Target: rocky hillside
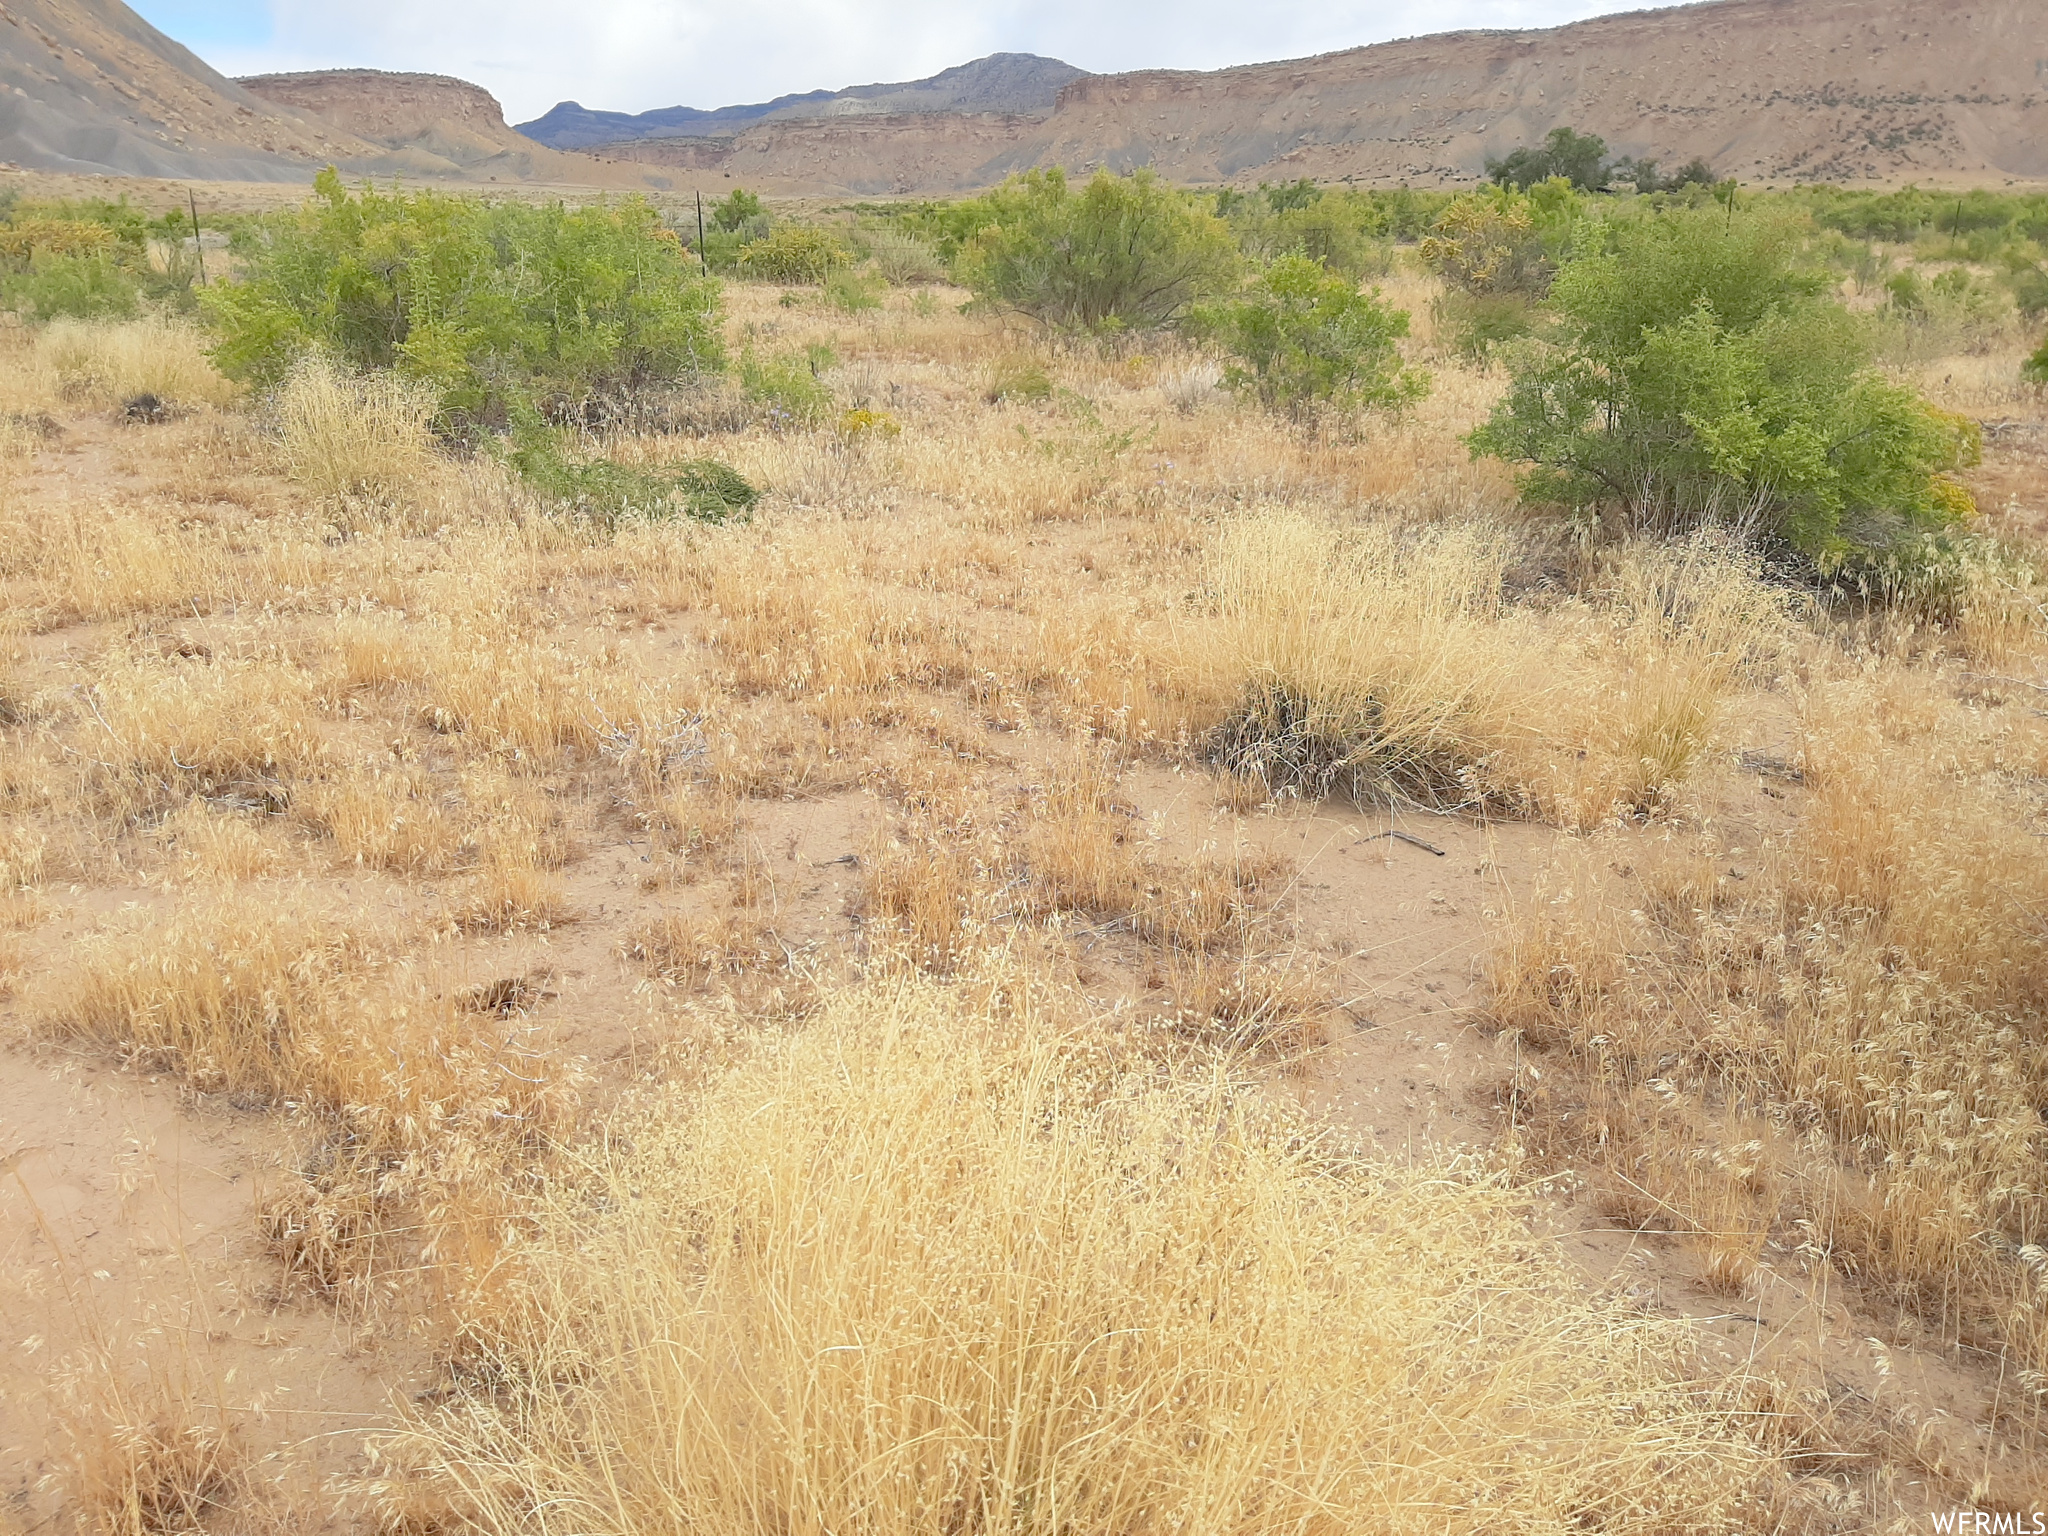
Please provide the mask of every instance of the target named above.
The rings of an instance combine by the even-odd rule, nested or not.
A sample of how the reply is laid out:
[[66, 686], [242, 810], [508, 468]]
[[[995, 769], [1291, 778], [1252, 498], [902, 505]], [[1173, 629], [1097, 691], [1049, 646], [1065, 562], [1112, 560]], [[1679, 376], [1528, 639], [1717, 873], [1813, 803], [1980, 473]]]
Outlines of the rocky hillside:
[[679, 106], [636, 114], [590, 110], [571, 100], [560, 103], [540, 118], [517, 126], [522, 135], [563, 150], [642, 139], [731, 135], [759, 123], [842, 116], [944, 113], [1050, 115], [1062, 87], [1085, 73], [1061, 61], [1031, 54], [997, 53], [913, 82], [869, 85], [783, 96], [771, 102], [706, 110]]
[[351, 69], [242, 77], [236, 84], [260, 99], [378, 147], [413, 174], [466, 176], [472, 179], [609, 185], [645, 185], [646, 169], [563, 152], [540, 145], [509, 128], [498, 100], [479, 86], [446, 76]]
[[41, 170], [234, 180], [277, 180], [303, 176], [306, 165], [330, 159], [351, 162], [381, 159], [378, 148], [330, 125], [258, 98], [216, 71], [116, 0], [7, 0], [0, 7], [0, 161]]
[[1204, 72], [1153, 71], [1077, 78], [1064, 87], [1050, 116], [925, 114], [884, 119], [762, 122], [688, 144], [641, 140], [600, 150], [782, 192], [939, 193], [981, 187], [1023, 166], [1152, 166], [1173, 180], [1198, 183], [1294, 178], [1444, 186], [1479, 179], [1485, 162], [1564, 124], [1604, 135], [1617, 152], [1681, 162], [1700, 155], [1724, 173], [1763, 183], [2048, 180], [2048, 8], [2038, 0], [1723, 0], [1609, 17], [1544, 31], [1448, 33], [1288, 62]]
[[2048, 6], [2041, 0], [1728, 0], [1612, 16], [1545, 31], [1448, 33], [1287, 62], [1203, 72], [1149, 71], [1094, 77], [1038, 55], [995, 55], [924, 80], [812, 93], [749, 107], [607, 114], [564, 103], [515, 134], [488, 92], [442, 76], [346, 70], [229, 81], [115, 0], [0, 0], [0, 160], [38, 169], [224, 179], [300, 180], [329, 159], [357, 172], [708, 190], [736, 182], [779, 194], [941, 194], [975, 189], [1033, 165], [1148, 167], [1189, 184], [1310, 177], [1367, 184], [1459, 185], [1481, 177], [1485, 162], [1564, 124], [1604, 135], [1616, 152], [1674, 163], [1699, 157], [1750, 182], [2048, 181]]
[[495, 100], [479, 88], [441, 77], [341, 71], [238, 82], [225, 77], [117, 0], [0, 0], [0, 163], [41, 171], [218, 181], [305, 182], [318, 167], [333, 162], [353, 173], [614, 186], [662, 185], [668, 178], [656, 169], [552, 151], [510, 131]]

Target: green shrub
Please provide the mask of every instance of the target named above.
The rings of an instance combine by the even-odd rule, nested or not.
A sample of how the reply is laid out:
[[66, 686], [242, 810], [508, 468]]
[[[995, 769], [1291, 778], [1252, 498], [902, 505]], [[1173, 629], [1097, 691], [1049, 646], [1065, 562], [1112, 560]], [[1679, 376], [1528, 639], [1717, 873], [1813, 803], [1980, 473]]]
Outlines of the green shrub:
[[1355, 278], [1384, 275], [1391, 268], [1390, 213], [1375, 194], [1321, 188], [1305, 180], [1287, 186], [1262, 187], [1260, 196], [1216, 194], [1219, 211], [1224, 210], [1244, 256], [1262, 265], [1288, 254], [1307, 256], [1334, 272]]
[[1064, 329], [1101, 333], [1156, 328], [1179, 320], [1195, 303], [1225, 288], [1240, 262], [1228, 227], [1208, 207], [1166, 185], [1145, 170], [1126, 177], [1100, 171], [1082, 190], [1074, 191], [1061, 171], [1055, 169], [1018, 176], [976, 202], [983, 224], [961, 251], [957, 274], [984, 307], [1020, 313]]
[[1583, 135], [1568, 126], [1552, 130], [1541, 148], [1518, 148], [1501, 161], [1487, 159], [1485, 167], [1487, 176], [1501, 187], [1525, 191], [1544, 181], [1558, 177], [1581, 191], [1595, 191], [1607, 186], [1610, 173], [1606, 141], [1595, 135]]
[[2044, 340], [2041, 346], [2022, 364], [2022, 376], [2031, 383], [2048, 385], [2048, 340]]
[[1013, 353], [999, 357], [988, 369], [983, 397], [992, 405], [1006, 400], [1042, 401], [1051, 398], [1055, 389], [1054, 381], [1042, 360], [1028, 353]]
[[825, 296], [833, 306], [847, 313], [857, 313], [879, 308], [887, 288], [887, 282], [875, 271], [844, 267], [827, 276], [824, 283]]
[[110, 253], [59, 254], [36, 251], [14, 271], [0, 275], [0, 305], [16, 311], [32, 322], [43, 323], [59, 317], [127, 319], [138, 313], [140, 287], [131, 269], [127, 269]]
[[390, 367], [433, 385], [457, 420], [503, 422], [513, 401], [546, 394], [576, 400], [623, 398], [648, 385], [722, 369], [717, 291], [648, 204], [638, 199], [577, 209], [486, 202], [425, 192], [349, 193], [331, 167], [316, 180], [316, 195], [300, 210], [266, 219], [240, 233], [245, 280], [208, 289], [204, 301], [222, 337], [215, 358], [229, 376], [265, 386], [284, 376], [298, 356], [317, 348], [357, 371]]
[[1867, 333], [1825, 293], [1826, 279], [1793, 268], [1794, 230], [1783, 220], [1682, 212], [1614, 226], [1606, 250], [1571, 261], [1558, 275], [1551, 296], [1564, 330], [1560, 346], [1532, 348], [1514, 363], [1511, 392], [1470, 440], [1474, 451], [1532, 465], [1526, 491], [1532, 500], [1616, 517], [1629, 529], [1674, 533], [1712, 522], [1783, 541], [1829, 570], [1904, 550], [1969, 515], [1969, 498], [1947, 475], [1970, 461], [1976, 445], [1972, 424], [1939, 412], [1870, 368]]
[[2008, 274], [2006, 280], [2017, 310], [2022, 317], [2035, 322], [2048, 312], [2048, 271], [2039, 262], [2024, 261], [2016, 265]]
[[61, 317], [126, 319], [135, 316], [142, 301], [173, 309], [189, 308], [196, 264], [182, 242], [192, 233], [188, 214], [183, 211], [152, 221], [142, 211], [122, 200], [33, 201], [11, 198], [0, 210], [0, 305], [38, 324]]
[[1238, 358], [1224, 374], [1225, 386], [1254, 394], [1267, 408], [1298, 410], [1319, 402], [1346, 408], [1403, 405], [1427, 392], [1427, 376], [1403, 366], [1396, 343], [1408, 332], [1409, 314], [1383, 305], [1377, 292], [1362, 294], [1354, 281], [1331, 273], [1305, 256], [1284, 256], [1265, 271], [1243, 296], [1199, 311], [1199, 328]]
[[768, 215], [758, 195], [736, 187], [725, 199], [713, 203], [709, 210], [713, 226], [722, 232], [733, 233], [758, 223], [765, 234]]
[[1915, 365], [1956, 353], [1986, 353], [2005, 341], [2016, 326], [2017, 313], [2013, 297], [2003, 289], [1957, 266], [1930, 278], [1910, 267], [1884, 280], [1887, 302], [1877, 316], [1876, 334], [1879, 360], [1894, 365]]
[[740, 368], [742, 386], [748, 398], [764, 408], [769, 425], [778, 429], [817, 426], [834, 404], [831, 390], [819, 376], [836, 361], [829, 347], [813, 346], [804, 353], [763, 360], [749, 348], [742, 356]]
[[698, 459], [669, 464], [633, 466], [600, 457], [576, 458], [564, 453], [562, 435], [542, 424], [537, 415], [522, 409], [515, 425], [510, 464], [528, 488], [563, 511], [609, 532], [630, 520], [658, 520], [678, 517], [718, 523], [745, 515], [758, 502], [761, 492], [736, 471], [718, 460]]
[[850, 256], [833, 231], [809, 225], [781, 224], [760, 239], [748, 244], [738, 255], [738, 269], [749, 277], [780, 283], [815, 285], [824, 283], [830, 274], [848, 264]]
[[1451, 287], [1434, 301], [1433, 310], [1439, 339], [1470, 362], [1483, 363], [1502, 347], [1530, 335], [1537, 329], [1538, 311], [1525, 296], [1513, 293], [1473, 293]]
[[880, 276], [893, 286], [943, 282], [948, 274], [938, 250], [924, 240], [896, 228], [884, 227], [860, 232], [859, 242]]

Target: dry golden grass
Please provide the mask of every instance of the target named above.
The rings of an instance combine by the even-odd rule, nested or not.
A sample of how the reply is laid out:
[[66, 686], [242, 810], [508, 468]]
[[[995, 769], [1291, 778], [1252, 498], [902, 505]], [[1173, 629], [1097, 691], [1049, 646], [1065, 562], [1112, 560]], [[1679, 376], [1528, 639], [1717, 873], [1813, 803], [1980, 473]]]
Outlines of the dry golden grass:
[[[1950, 676], [1875, 660], [1831, 664], [1808, 684], [1791, 762], [1762, 764], [1804, 802], [1791, 832], [1745, 847], [1709, 830], [1679, 830], [1623, 856], [1613, 843], [1594, 843], [1516, 916], [1495, 959], [1496, 1011], [1502, 1020], [1581, 1059], [1590, 1074], [1585, 1099], [1533, 1125], [1609, 1171], [1611, 1200], [1634, 1219], [1671, 1218], [1699, 1232], [1712, 1269], [1739, 1290], [1769, 1233], [1803, 1232], [1816, 1250], [1951, 1337], [2006, 1351], [2027, 1382], [2048, 1381], [2037, 1273], [2024, 1256], [2048, 1234], [2034, 1170], [2044, 1148], [2040, 1087], [2048, 1076], [2037, 1012], [2048, 987], [2048, 868], [2033, 845], [2036, 807], [2022, 789], [2048, 763], [2048, 735], [2033, 714], [1958, 700]], [[1793, 1125], [1818, 1127], [1824, 1140], [1784, 1134]]]
[[[418, 1410], [386, 1451], [386, 1506], [495, 1530], [948, 1532], [1497, 1531], [1505, 1495], [1521, 1531], [1777, 1530], [1790, 1502], [1783, 1476], [1725, 1403], [1693, 1381], [1684, 1330], [1598, 1307], [1525, 1227], [1518, 1198], [1475, 1170], [1361, 1161], [1202, 1065], [1133, 1073], [1038, 1013], [1027, 982], [995, 976], [958, 987], [870, 984], [697, 1092], [657, 1098], [587, 1149], [540, 1199], [536, 1241], [519, 1254], [521, 1308], [474, 1319], [484, 1359], [452, 1402]], [[1027, 998], [1018, 1017], [990, 1000]]]
[[297, 366], [277, 393], [273, 409], [279, 457], [287, 473], [317, 496], [359, 504], [386, 501], [405, 495], [429, 475], [435, 463], [431, 422], [439, 406], [433, 391], [391, 372], [350, 376], [319, 357], [310, 357]]
[[1741, 555], [1702, 538], [1680, 549], [1643, 546], [1616, 551], [1599, 578], [1594, 601], [1542, 609], [1510, 601], [1504, 584], [1523, 542], [1503, 526], [1455, 522], [1409, 531], [1373, 524], [1340, 529], [1295, 513], [1275, 511], [1228, 526], [1212, 563], [1213, 606], [1159, 641], [1174, 688], [1190, 701], [1190, 719], [1207, 721], [1213, 755], [1230, 772], [1264, 782], [1270, 792], [1319, 797], [1335, 790], [1439, 809], [1493, 807], [1585, 827], [1658, 808], [1676, 791], [1711, 738], [1721, 706], [1751, 658], [1777, 641], [1782, 603]]
[[189, 614], [197, 608], [212, 606], [221, 589], [227, 565], [217, 541], [164, 523], [140, 509], [111, 508], [10, 527], [7, 551], [0, 553], [0, 574], [25, 579], [24, 616], [32, 606], [46, 615], [43, 624], [122, 618], [139, 614]]
[[203, 1388], [191, 1382], [161, 1343], [142, 1347], [144, 1370], [134, 1370], [135, 1347], [100, 1347], [71, 1362], [55, 1385], [68, 1491], [80, 1528], [100, 1536], [159, 1536], [206, 1529], [244, 1499], [251, 1486], [246, 1453]]
[[207, 355], [208, 337], [197, 326], [176, 319], [149, 317], [118, 323], [54, 320], [37, 335], [27, 366], [56, 401], [67, 405], [116, 406], [146, 392], [174, 406], [229, 405], [240, 393], [240, 387], [223, 377]]

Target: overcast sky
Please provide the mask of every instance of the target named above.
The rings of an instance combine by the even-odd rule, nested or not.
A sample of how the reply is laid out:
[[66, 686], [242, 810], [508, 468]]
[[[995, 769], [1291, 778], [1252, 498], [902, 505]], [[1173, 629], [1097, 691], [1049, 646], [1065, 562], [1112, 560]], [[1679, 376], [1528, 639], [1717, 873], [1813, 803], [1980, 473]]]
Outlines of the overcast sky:
[[150, 21], [229, 74], [356, 65], [449, 74], [483, 84], [501, 99], [511, 121], [530, 120], [561, 99], [626, 112], [676, 105], [711, 107], [765, 100], [784, 93], [917, 78], [995, 51], [1040, 52], [1097, 72], [1152, 67], [1205, 68], [1294, 57], [1389, 39], [1468, 27], [1537, 27], [1638, 7], [1646, 0], [1185, 0], [777, 0], [772, 5], [729, 0], [352, 0], [130, 0]]

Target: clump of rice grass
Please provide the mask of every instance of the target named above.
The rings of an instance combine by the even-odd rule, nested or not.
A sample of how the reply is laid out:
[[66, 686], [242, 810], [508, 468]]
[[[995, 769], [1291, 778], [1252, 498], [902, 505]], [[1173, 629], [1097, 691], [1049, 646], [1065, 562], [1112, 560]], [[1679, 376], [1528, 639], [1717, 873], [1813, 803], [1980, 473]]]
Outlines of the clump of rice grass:
[[440, 404], [433, 389], [389, 370], [351, 375], [315, 353], [300, 359], [276, 394], [273, 417], [280, 459], [287, 474], [319, 497], [337, 501], [387, 502], [404, 496], [428, 477], [435, 460], [432, 425]]
[[1529, 1235], [1522, 1198], [1472, 1165], [1390, 1166], [1347, 1151], [1208, 1065], [1125, 1068], [1085, 1035], [1056, 1028], [1018, 976], [982, 975], [957, 986], [877, 981], [840, 996], [802, 1032], [778, 1037], [698, 1090], [666, 1093], [619, 1119], [536, 1200], [508, 1306], [472, 1324], [479, 1357], [384, 1448], [393, 1507], [439, 1502], [458, 1525], [607, 1532], [1070, 1533], [1574, 1530], [1651, 1533], [1772, 1529], [1786, 1490], [1780, 1466], [1694, 1377], [1687, 1331], [1591, 1300], [1553, 1247]]
[[1209, 611], [1174, 635], [1166, 670], [1212, 717], [1205, 745], [1217, 765], [1278, 795], [1357, 797], [1445, 810], [1485, 807], [1581, 825], [1658, 809], [1707, 747], [1722, 701], [1782, 628], [1783, 604], [1742, 551], [1707, 534], [1675, 546], [1645, 541], [1611, 551], [1597, 580], [1603, 601], [1537, 605], [1511, 600], [1506, 579], [1523, 551], [1515, 533], [1502, 525], [1464, 521], [1408, 531], [1384, 524], [1338, 527], [1291, 511], [1242, 518], [1225, 531], [1212, 557]]
[[159, 315], [114, 322], [61, 318], [53, 321], [38, 335], [30, 359], [31, 367], [45, 374], [62, 402], [107, 407], [145, 395], [176, 405], [227, 405], [239, 395], [241, 388], [219, 372], [208, 354], [209, 339], [195, 324]]

